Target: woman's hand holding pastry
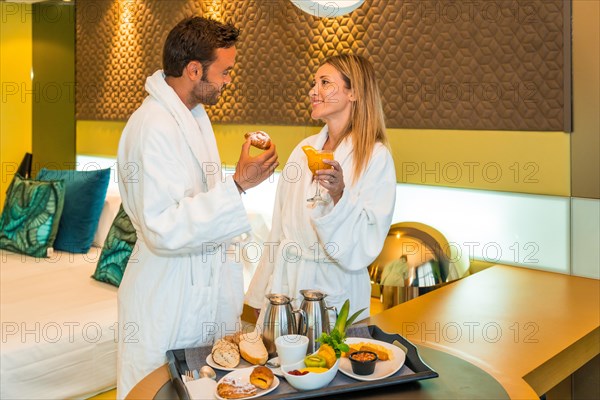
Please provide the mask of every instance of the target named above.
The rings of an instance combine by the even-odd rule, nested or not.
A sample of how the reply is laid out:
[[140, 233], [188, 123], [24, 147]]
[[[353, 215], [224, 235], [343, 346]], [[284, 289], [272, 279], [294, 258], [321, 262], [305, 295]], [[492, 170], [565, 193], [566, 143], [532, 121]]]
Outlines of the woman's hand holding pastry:
[[268, 178], [279, 164], [275, 144], [271, 142], [269, 148], [257, 156], [250, 156], [251, 138], [247, 137], [242, 149], [239, 160], [233, 178], [244, 191], [256, 186]]
[[317, 173], [316, 179], [318, 179], [322, 187], [328, 190], [329, 194], [336, 205], [342, 196], [345, 186], [343, 176], [343, 171], [338, 161], [325, 159], [324, 158], [323, 163], [333, 166], [331, 169], [318, 170]]

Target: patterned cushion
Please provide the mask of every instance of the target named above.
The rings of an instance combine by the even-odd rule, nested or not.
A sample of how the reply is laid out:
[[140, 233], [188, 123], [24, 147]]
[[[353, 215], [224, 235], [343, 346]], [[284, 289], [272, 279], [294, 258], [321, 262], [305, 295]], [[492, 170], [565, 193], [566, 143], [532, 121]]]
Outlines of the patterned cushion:
[[0, 248], [36, 257], [47, 257], [48, 249], [52, 247], [55, 240], [64, 203], [65, 187], [63, 181], [41, 181], [25, 179], [16, 174], [8, 190], [0, 222]]
[[137, 240], [136, 232], [128, 216], [121, 205], [106, 238], [93, 278], [99, 281], [108, 283], [118, 287], [122, 279], [124, 272]]
[[37, 180], [64, 180], [65, 186], [65, 198], [64, 207], [54, 247], [56, 249], [74, 253], [87, 253], [91, 247], [103, 207], [110, 178], [110, 169], [82, 171], [68, 170], [50, 170], [42, 168], [37, 176]]

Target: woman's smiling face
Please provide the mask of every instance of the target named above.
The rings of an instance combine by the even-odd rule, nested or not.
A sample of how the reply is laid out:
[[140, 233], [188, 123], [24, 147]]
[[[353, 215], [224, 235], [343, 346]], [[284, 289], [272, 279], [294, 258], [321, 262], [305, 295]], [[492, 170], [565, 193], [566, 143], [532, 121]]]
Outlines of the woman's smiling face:
[[351, 112], [351, 105], [353, 98], [352, 91], [346, 85], [340, 72], [330, 64], [324, 64], [318, 69], [314, 79], [313, 86], [309, 92], [312, 108], [311, 117], [314, 119], [320, 119], [325, 121], [336, 120], [346, 120], [350, 118]]

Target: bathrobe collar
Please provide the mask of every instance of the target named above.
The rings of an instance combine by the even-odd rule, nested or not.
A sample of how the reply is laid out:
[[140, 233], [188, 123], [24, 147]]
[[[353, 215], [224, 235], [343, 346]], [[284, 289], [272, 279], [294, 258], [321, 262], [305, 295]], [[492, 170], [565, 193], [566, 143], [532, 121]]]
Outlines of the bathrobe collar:
[[[167, 84], [163, 70], [158, 70], [146, 80], [145, 88], [149, 95], [171, 113], [183, 135], [190, 149], [194, 155], [205, 174], [207, 186], [209, 190], [215, 186], [216, 180], [221, 178], [221, 162], [219, 154], [207, 150], [217, 148], [213, 129], [208, 116], [202, 104], [197, 105], [194, 109], [190, 110], [185, 105], [171, 86]], [[211, 167], [206, 167], [209, 162]], [[209, 168], [211, 173], [206, 173]]]

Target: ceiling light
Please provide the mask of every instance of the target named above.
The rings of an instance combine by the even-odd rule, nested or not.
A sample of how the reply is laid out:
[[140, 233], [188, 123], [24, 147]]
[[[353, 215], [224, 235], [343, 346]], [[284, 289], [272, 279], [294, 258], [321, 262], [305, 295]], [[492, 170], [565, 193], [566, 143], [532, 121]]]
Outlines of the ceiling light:
[[322, 18], [331, 18], [340, 16], [352, 12], [363, 4], [365, 0], [291, 0], [292, 3], [306, 13]]

